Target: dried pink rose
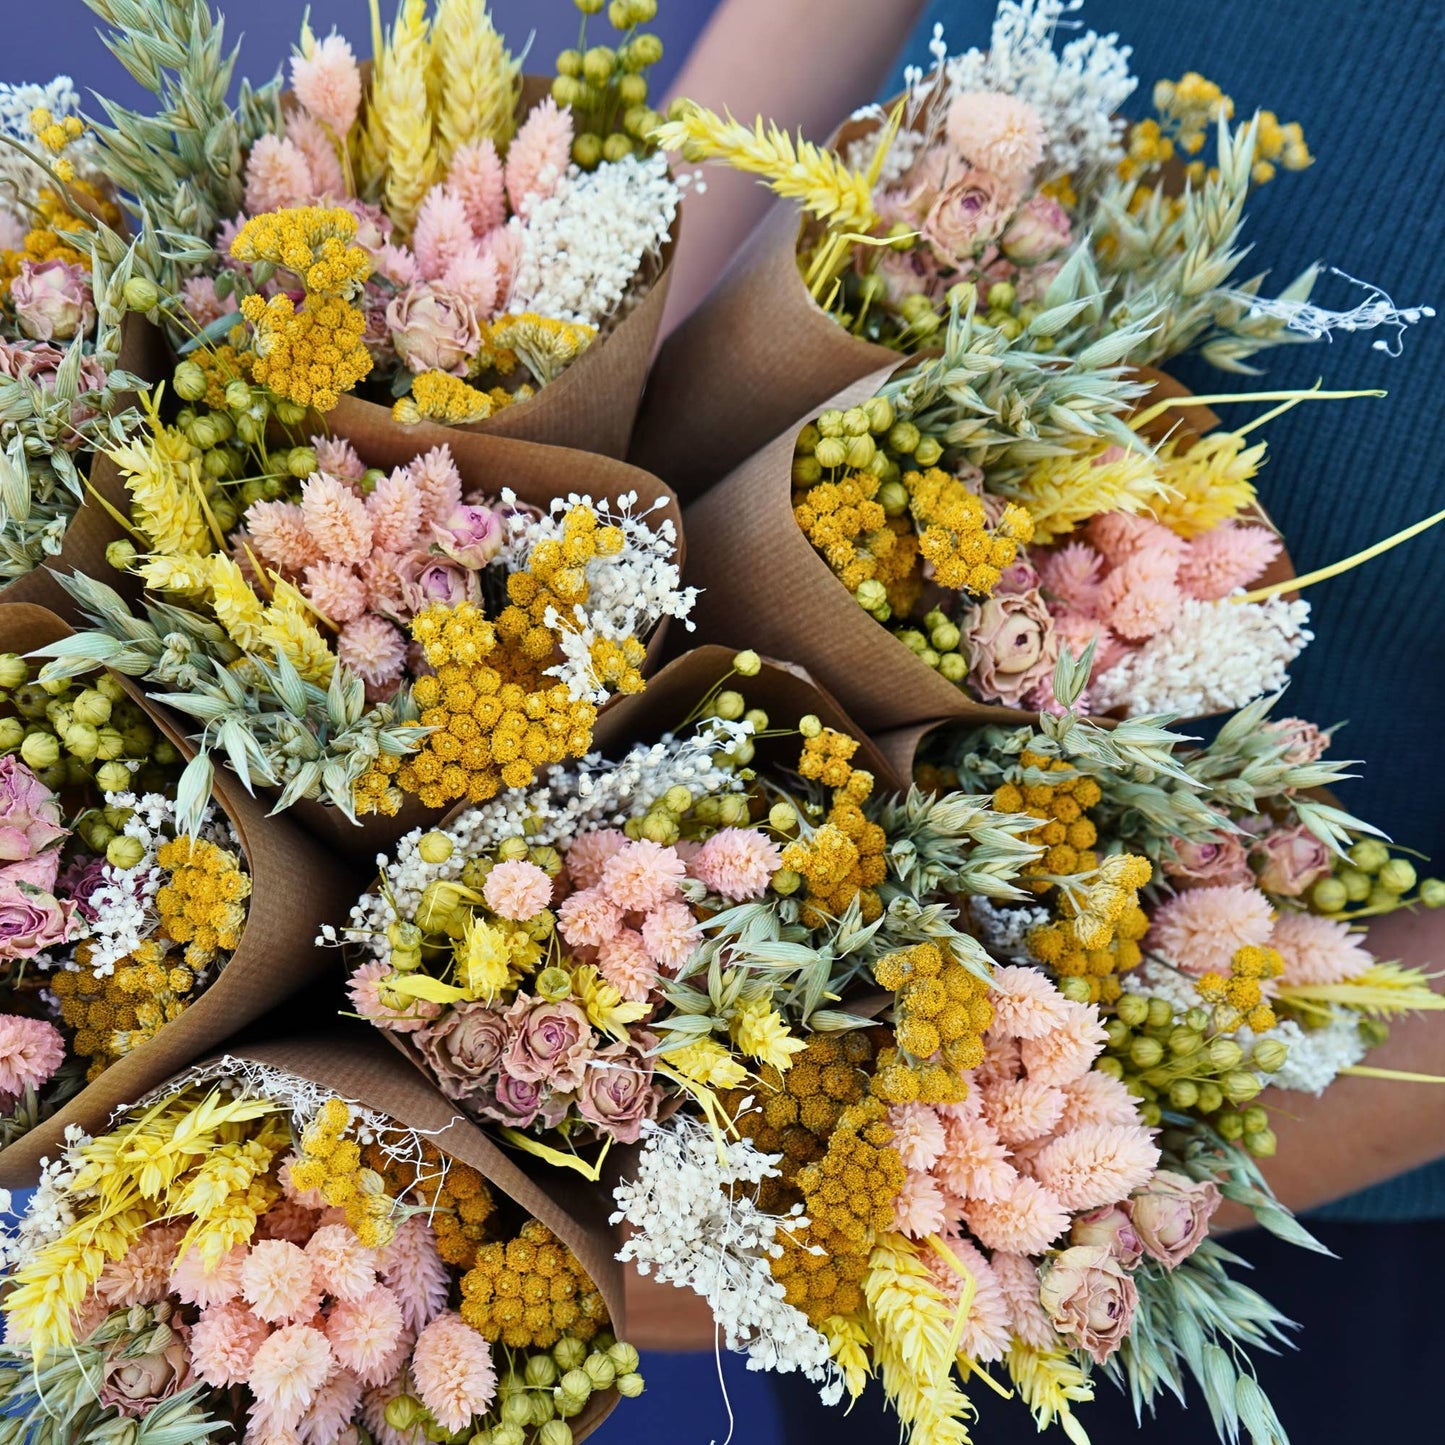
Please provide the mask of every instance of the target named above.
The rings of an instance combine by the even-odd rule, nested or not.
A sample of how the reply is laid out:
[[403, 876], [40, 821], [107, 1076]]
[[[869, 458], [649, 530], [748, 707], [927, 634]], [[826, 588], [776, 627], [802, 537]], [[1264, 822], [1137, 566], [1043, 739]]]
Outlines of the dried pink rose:
[[408, 555], [399, 568], [403, 606], [408, 613], [414, 614], [432, 603], [455, 606], [464, 601], [480, 601], [480, 581], [477, 573], [461, 563], [423, 552]]
[[75, 907], [70, 902], [57, 900], [51, 893], [24, 881], [0, 880], [0, 959], [25, 959], [65, 941], [75, 917]]
[[10, 288], [10, 302], [21, 330], [27, 335], [41, 341], [68, 340], [90, 329], [96, 315], [88, 274], [80, 265], [57, 259], [37, 264], [23, 260]]
[[397, 355], [413, 374], [435, 369], [460, 376], [465, 374], [469, 360], [480, 349], [481, 337], [479, 323], [473, 310], [462, 298], [445, 286], [430, 282], [418, 282], [410, 285], [390, 302], [386, 311], [386, 320]]
[[551, 1090], [566, 1091], [578, 1088], [582, 1083], [596, 1040], [585, 1014], [577, 1005], [566, 1001], [556, 1002], [519, 995], [504, 1015], [514, 1033], [503, 1060], [505, 1071], [518, 1080], [545, 1083]]
[[1048, 609], [1037, 588], [1021, 593], [990, 598], [973, 610], [961, 644], [969, 662], [968, 681], [981, 699], [1018, 707], [1025, 694], [1049, 676], [1058, 660], [1058, 644]]
[[1251, 856], [1260, 866], [1258, 885], [1267, 892], [1280, 896], [1298, 897], [1331, 871], [1332, 861], [1329, 848], [1304, 826], [1298, 825], [1292, 828], [1275, 830], [1265, 835], [1251, 851]]
[[1127, 1336], [1138, 1298], [1135, 1283], [1106, 1245], [1075, 1246], [1062, 1250], [1042, 1274], [1039, 1300], [1060, 1334], [1075, 1341], [1101, 1366]]
[[1030, 198], [1014, 214], [1000, 240], [1001, 249], [1010, 260], [1021, 266], [1031, 266], [1049, 260], [1069, 244], [1071, 237], [1070, 219], [1063, 207], [1051, 197], [1040, 193]]
[[504, 539], [502, 522], [498, 514], [483, 506], [465, 504], [454, 509], [442, 524], [433, 526], [433, 539], [440, 551], [465, 568], [479, 569], [491, 562], [500, 552]]
[[483, 1095], [472, 1104], [484, 1116], [511, 1127], [524, 1128], [539, 1122], [545, 1127], [554, 1127], [566, 1114], [574, 1097], [570, 1092], [555, 1093], [545, 1082], [519, 1079], [504, 1067]]
[[986, 171], [974, 169], [964, 172], [939, 193], [922, 224], [922, 239], [944, 265], [958, 267], [979, 253], [985, 246], [999, 237], [1017, 201], [1016, 193], [998, 177]]
[[1118, 1205], [1109, 1205], [1091, 1210], [1075, 1217], [1070, 1234], [1071, 1243], [1080, 1246], [1102, 1245], [1126, 1268], [1133, 1268], [1143, 1255], [1143, 1246], [1126, 1209]]
[[504, 1053], [512, 1039], [512, 1029], [503, 1014], [479, 1001], [466, 1001], [457, 1004], [439, 1019], [416, 1033], [415, 1040], [433, 1071], [437, 1084], [447, 1097], [458, 1100], [469, 1099], [496, 1076]]
[[1145, 1187], [1135, 1193], [1125, 1205], [1142, 1248], [1151, 1258], [1172, 1269], [1193, 1253], [1208, 1234], [1210, 1221], [1221, 1202], [1221, 1190], [1211, 1181], [1196, 1181], [1172, 1171], [1158, 1171]]
[[1164, 872], [1180, 886], [1199, 884], [1227, 884], [1253, 882], [1243, 845], [1234, 834], [1215, 833], [1209, 841], [1200, 843], [1176, 842], [1174, 846], [1175, 857], [1163, 861]]
[[15, 754], [0, 755], [0, 865], [36, 858], [45, 853], [59, 870], [59, 846], [70, 833], [63, 825], [58, 797]]
[[[598, 1126], [601, 1131], [621, 1143], [634, 1143], [640, 1137], [643, 1120], [655, 1118], [659, 1102], [659, 1093], [652, 1083], [653, 1069], [651, 1060], [637, 1047], [619, 1042], [597, 1051], [588, 1063], [578, 1095], [577, 1105], [580, 1114]], [[636, 1041], [647, 1048], [654, 1042], [647, 1035]]]
[[1303, 764], [1317, 761], [1327, 751], [1331, 735], [1313, 723], [1297, 718], [1285, 718], [1265, 725], [1266, 730], [1288, 745], [1288, 751], [1285, 755], [1287, 761], [1294, 764]]
[[188, 1349], [189, 1328], [179, 1323], [171, 1323], [169, 1337], [162, 1348], [140, 1357], [113, 1357], [104, 1364], [98, 1403], [133, 1418], [144, 1418], [162, 1402], [186, 1388], [191, 1379]]

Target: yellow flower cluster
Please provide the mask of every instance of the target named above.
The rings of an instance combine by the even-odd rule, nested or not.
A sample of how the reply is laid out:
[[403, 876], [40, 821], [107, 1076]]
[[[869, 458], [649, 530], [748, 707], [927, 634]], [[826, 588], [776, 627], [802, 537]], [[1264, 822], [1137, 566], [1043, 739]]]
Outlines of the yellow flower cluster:
[[1039, 460], [1017, 486], [1016, 497], [1032, 521], [1034, 542], [1045, 545], [1065, 537], [1094, 516], [1113, 511], [1133, 513], [1149, 510], [1157, 512], [1168, 495], [1161, 480], [1159, 461], [1143, 451], [1095, 442]]
[[997, 526], [990, 532], [983, 503], [962, 481], [935, 466], [921, 472], [916, 470], [905, 473], [901, 480], [908, 493], [910, 509], [919, 531], [918, 545], [924, 559], [934, 567], [934, 580], [947, 589], [982, 596], [990, 596], [1002, 573], [1014, 560], [1019, 546], [1032, 540], [1033, 524], [1027, 511], [1012, 503], [1006, 505]]
[[475, 1263], [461, 1279], [462, 1318], [491, 1343], [499, 1342], [511, 1349], [548, 1348], [565, 1334], [587, 1342], [609, 1322], [602, 1296], [571, 1250], [540, 1222], [529, 1219], [512, 1241], [484, 1244], [477, 1252]]
[[304, 1132], [290, 1170], [291, 1183], [298, 1191], [317, 1191], [329, 1206], [343, 1209], [347, 1222], [363, 1246], [381, 1249], [394, 1238], [396, 1230], [396, 1202], [385, 1193], [381, 1176], [363, 1165], [361, 1145], [345, 1136], [353, 1123], [349, 1106], [337, 1096], [328, 1099]]
[[[62, 260], [89, 270], [92, 260], [88, 248], [77, 244], [93, 226], [84, 213], [78, 214], [53, 187], [41, 187], [31, 212], [32, 225], [18, 249], [0, 249], [0, 300], [6, 295], [23, 262], [37, 265], [50, 260]], [[120, 226], [121, 214], [114, 201], [86, 182], [72, 178], [67, 187], [83, 208], [114, 228]]]
[[427, 419], [454, 426], [485, 420], [499, 410], [525, 398], [498, 387], [485, 392], [448, 373], [434, 370], [420, 373], [414, 378], [410, 395], [399, 399], [393, 406], [393, 419], [400, 425], [409, 426]]
[[1215, 971], [1206, 972], [1198, 981], [1196, 987], [1201, 999], [1215, 1006], [1215, 1025], [1225, 1032], [1233, 1032], [1244, 1022], [1254, 1033], [1262, 1033], [1274, 1027], [1278, 1021], [1275, 1012], [1264, 996], [1262, 984], [1283, 974], [1283, 960], [1278, 951], [1269, 947], [1245, 946], [1234, 952], [1228, 978]]
[[597, 329], [589, 325], [531, 313], [517, 313], [498, 317], [485, 328], [482, 348], [472, 363], [470, 372], [474, 375], [491, 370], [503, 375], [511, 374], [519, 360], [539, 383], [545, 385], [553, 380], [585, 351], [597, 335]]
[[247, 220], [230, 247], [232, 258], [249, 264], [269, 263], [298, 275], [309, 294], [353, 297], [372, 273], [371, 260], [363, 248], [354, 244], [358, 221], [349, 211], [339, 207], [299, 207], [265, 213]]
[[431, 1145], [422, 1140], [420, 1161], [391, 1157], [378, 1143], [369, 1144], [363, 1152], [363, 1162], [383, 1179], [387, 1195], [424, 1210], [434, 1232], [439, 1254], [445, 1263], [463, 1269], [471, 1268], [486, 1237], [488, 1223], [495, 1217], [496, 1204], [486, 1180], [474, 1167], [453, 1159], [446, 1159]]
[[[993, 808], [1000, 812], [1025, 815], [1039, 820], [1038, 826], [1030, 830], [1021, 840], [1047, 849], [1035, 865], [1023, 875], [1023, 885], [1042, 896], [1055, 886], [1047, 876], [1030, 878], [1030, 873], [1056, 877], [1088, 872], [1097, 866], [1097, 855], [1092, 851], [1097, 840], [1096, 825], [1085, 816], [1086, 810], [1099, 804], [1102, 794], [1097, 782], [1085, 776], [1066, 776], [1051, 784], [1005, 782], [994, 791]], [[1066, 762], [1026, 750], [1019, 758], [1019, 768], [1071, 774]]]
[[790, 842], [782, 853], [783, 867], [802, 876], [808, 888], [802, 918], [806, 927], [821, 927], [829, 917], [839, 917], [854, 899], [858, 899], [864, 921], [870, 922], [881, 916], [882, 906], [876, 889], [886, 876], [886, 836], [882, 828], [868, 819], [862, 807], [872, 793], [875, 778], [869, 771], [852, 768], [849, 761], [859, 746], [856, 740], [830, 728], [805, 741], [799, 765], [800, 776], [820, 782], [834, 793], [825, 822], [808, 837]]
[[1233, 431], [1216, 431], [1196, 440], [1181, 453], [1172, 439], [1157, 451], [1162, 466], [1159, 476], [1165, 494], [1150, 504], [1156, 520], [1187, 540], [1211, 531], [1252, 507], [1257, 497], [1252, 480], [1263, 463], [1267, 448], [1264, 442], [1249, 447], [1244, 436]]
[[216, 411], [226, 408], [226, 388], [234, 380], [252, 381], [256, 358], [254, 352], [225, 343], [217, 346], [200, 346], [188, 357], [205, 373], [206, 391], [200, 399], [205, 406]]
[[850, 471], [838, 481], [824, 481], [795, 494], [793, 511], [798, 525], [849, 591], [855, 593], [865, 581], [877, 581], [887, 589], [887, 600], [896, 614], [905, 616], [917, 600], [922, 586], [918, 540], [903, 517], [890, 520], [876, 499], [880, 484], [878, 477], [867, 471]]
[[[916, 1068], [918, 1094], [936, 1092], [942, 1083], [933, 1076], [932, 1067], [941, 1062], [957, 1076], [983, 1063], [983, 1035], [994, 1018], [986, 983], [936, 943], [924, 943], [883, 956], [873, 967], [878, 985], [895, 993], [895, 1035], [901, 1059]], [[890, 1086], [885, 1095], [892, 1102], [907, 1102], [891, 1096], [898, 1091]]]
[[245, 902], [251, 894], [251, 882], [236, 854], [206, 840], [180, 836], [163, 844], [157, 854], [157, 863], [171, 875], [155, 896], [162, 934], [185, 947], [185, 966], [198, 974], [210, 968], [220, 952], [232, 952], [238, 947], [246, 915]]

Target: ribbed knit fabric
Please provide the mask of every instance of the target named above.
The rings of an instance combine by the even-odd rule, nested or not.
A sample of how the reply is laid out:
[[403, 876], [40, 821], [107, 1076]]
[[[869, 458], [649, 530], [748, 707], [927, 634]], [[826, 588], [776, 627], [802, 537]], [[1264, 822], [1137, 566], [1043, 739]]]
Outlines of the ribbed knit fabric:
[[[1280, 289], [1311, 262], [1321, 261], [1382, 287], [1401, 305], [1434, 304], [1443, 314], [1411, 329], [1397, 359], [1371, 349], [1374, 333], [1265, 352], [1263, 378], [1234, 377], [1193, 360], [1171, 363], [1169, 370], [1199, 392], [1309, 386], [1322, 375], [1327, 389], [1387, 388], [1387, 399], [1303, 404], [1263, 429], [1271, 450], [1257, 487], [1301, 574], [1352, 554], [1445, 507], [1445, 151], [1445, 92], [1439, 73], [1445, 49], [1445, 8], [1436, 0], [1396, 0], [1380, 8], [1346, 0], [1289, 4], [1255, 0], [1089, 0], [1071, 18], [1100, 33], [1116, 32], [1133, 47], [1132, 68], [1142, 83], [1125, 112], [1147, 115], [1153, 81], [1198, 70], [1234, 98], [1239, 119], [1262, 107], [1301, 124], [1317, 164], [1302, 174], [1283, 173], [1251, 198], [1243, 240], [1254, 247], [1243, 274], [1270, 271], [1265, 291]], [[1445, 530], [1443, 526], [1360, 568], [1309, 590], [1316, 639], [1296, 663], [1285, 709], [1323, 725], [1348, 721], [1335, 752], [1366, 761], [1365, 778], [1339, 788], [1340, 799], [1401, 843], [1430, 855], [1445, 870], [1445, 784], [1434, 752], [1445, 713]], [[1445, 1216], [1444, 1161], [1356, 1196], [1324, 1212], [1334, 1218], [1404, 1219]], [[930, 27], [941, 21], [950, 53], [988, 44], [993, 0], [936, 0], [903, 59], [926, 66]], [[1338, 278], [1324, 277], [1314, 293], [1319, 303], [1348, 309], [1364, 295]], [[1251, 412], [1231, 407], [1225, 415], [1242, 420]]]

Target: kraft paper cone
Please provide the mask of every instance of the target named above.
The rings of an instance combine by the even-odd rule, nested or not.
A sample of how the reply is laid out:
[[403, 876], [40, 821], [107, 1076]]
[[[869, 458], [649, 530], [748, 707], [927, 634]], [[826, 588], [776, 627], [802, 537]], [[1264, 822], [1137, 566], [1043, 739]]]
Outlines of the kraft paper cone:
[[[136, 1099], [337, 963], [313, 944], [320, 923], [344, 921], [355, 890], [345, 871], [284, 819], [267, 819], [265, 809], [225, 772], [218, 770], [213, 794], [235, 828], [252, 880], [252, 893], [240, 946], [207, 989], [156, 1037], [115, 1063], [55, 1114], [0, 1154], [0, 1183], [9, 1188], [33, 1183], [41, 1156], [54, 1157], [67, 1126], [74, 1123], [94, 1134], [117, 1108]], [[71, 629], [55, 615], [31, 604], [0, 607], [0, 651], [29, 652], [69, 634]], [[134, 701], [148, 713], [156, 727], [188, 758], [195, 751], [175, 722], [126, 678], [114, 675]]]
[[[627, 1340], [622, 1268], [615, 1258], [605, 1192], [568, 1177], [568, 1170], [549, 1169], [542, 1183], [492, 1142], [433, 1087], [368, 1030], [347, 1027], [327, 1035], [240, 1046], [232, 1050], [235, 1056], [266, 1064], [321, 1085], [424, 1136], [442, 1152], [478, 1170], [496, 1188], [548, 1228], [572, 1250], [604, 1298], [616, 1338]], [[592, 1395], [584, 1412], [569, 1422], [578, 1441], [593, 1431], [618, 1403], [616, 1390]]]
[[[31, 604], [45, 608], [69, 622], [80, 621], [79, 607], [56, 579], [54, 573], [86, 575], [107, 580], [132, 605], [141, 593], [139, 578], [115, 572], [105, 560], [105, 551], [111, 542], [124, 539], [128, 534], [106, 507], [88, 494], [66, 527], [60, 552], [24, 576], [0, 586], [0, 604]], [[162, 332], [137, 313], [128, 313], [122, 322], [122, 337], [118, 368], [133, 373], [146, 382], [157, 382], [169, 372], [169, 353]], [[91, 488], [122, 515], [128, 514], [130, 498], [116, 465], [101, 452], [91, 458], [89, 477]], [[122, 395], [121, 405], [132, 404], [136, 398]]]
[[[403, 465], [435, 445], [449, 445], [462, 476], [464, 494], [480, 491], [492, 496], [509, 486], [521, 502], [546, 511], [553, 499], [575, 492], [615, 504], [622, 494], [635, 493], [634, 515], [660, 502], [648, 519], [654, 530], [666, 519], [674, 524], [676, 562], [681, 571], [686, 561], [681, 512], [673, 492], [651, 474], [614, 458], [567, 448], [434, 426], [402, 430], [389, 424], [352, 439], [366, 465], [388, 468]], [[414, 828], [443, 818], [447, 809], [427, 809], [413, 797], [395, 817], [371, 815], [354, 824], [337, 809], [314, 799], [301, 800], [289, 810], [307, 832], [352, 862], [369, 864]], [[665, 648], [669, 619], [664, 618], [650, 636], [644, 675], [659, 664]]]

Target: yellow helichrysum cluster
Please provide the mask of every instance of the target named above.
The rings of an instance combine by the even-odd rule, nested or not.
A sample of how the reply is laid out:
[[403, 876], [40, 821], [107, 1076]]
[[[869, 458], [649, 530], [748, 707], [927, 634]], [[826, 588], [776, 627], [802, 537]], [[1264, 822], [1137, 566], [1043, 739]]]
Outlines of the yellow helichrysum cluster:
[[485, 420], [499, 410], [525, 397], [497, 387], [483, 391], [448, 373], [434, 370], [420, 373], [413, 379], [411, 393], [399, 399], [393, 406], [393, 419], [400, 425], [415, 425], [425, 419], [452, 425], [462, 425]]
[[477, 1251], [475, 1263], [461, 1280], [461, 1316], [487, 1340], [514, 1349], [552, 1346], [564, 1333], [586, 1342], [594, 1338], [608, 1320], [602, 1296], [572, 1251], [538, 1220], [528, 1220], [513, 1240], [486, 1244]]
[[1196, 987], [1201, 999], [1214, 1006], [1214, 1024], [1221, 1032], [1230, 1033], [1245, 1023], [1255, 1033], [1263, 1033], [1276, 1025], [1278, 1019], [1263, 993], [1263, 982], [1279, 977], [1283, 971], [1283, 959], [1277, 950], [1268, 947], [1244, 946], [1234, 953], [1228, 978], [1216, 971], [1207, 972], [1197, 982]]
[[849, 471], [838, 481], [824, 481], [794, 494], [794, 517], [801, 529], [849, 591], [856, 594], [865, 581], [877, 583], [885, 589], [886, 600], [893, 613], [904, 617], [917, 600], [922, 586], [918, 540], [903, 517], [890, 519], [876, 498], [880, 488], [880, 478], [867, 471]]
[[471, 1267], [497, 1209], [487, 1180], [474, 1168], [454, 1159], [445, 1159], [436, 1148], [422, 1140], [420, 1159], [390, 1155], [377, 1143], [367, 1145], [362, 1155], [365, 1164], [384, 1180], [386, 1194], [405, 1201], [406, 1206], [423, 1209], [434, 1233], [439, 1253], [445, 1263], [463, 1269]]
[[909, 506], [919, 532], [919, 547], [925, 561], [932, 565], [935, 582], [950, 590], [988, 597], [998, 583], [1003, 569], [1013, 563], [1020, 545], [1031, 541], [1034, 527], [1027, 511], [1016, 505], [1007, 503], [996, 526], [991, 531], [982, 501], [962, 481], [937, 467], [922, 471], [910, 470], [900, 479], [909, 496]]
[[[954, 1079], [983, 1062], [982, 1037], [994, 1018], [987, 983], [936, 943], [923, 943], [883, 956], [873, 967], [878, 985], [895, 993], [894, 1026], [900, 1059], [912, 1068], [918, 1079], [914, 1086], [893, 1078], [893, 1070], [875, 1080], [875, 1091], [892, 1102], [909, 1102], [938, 1092], [945, 1088], [944, 1080], [933, 1076], [941, 1063]], [[909, 1099], [893, 1097], [901, 1090], [905, 1092], [914, 1091]], [[962, 1091], [949, 1089], [960, 1098]]]
[[300, 1191], [316, 1190], [328, 1205], [343, 1209], [346, 1221], [363, 1245], [374, 1248], [384, 1247], [395, 1237], [397, 1205], [386, 1193], [382, 1176], [363, 1165], [361, 1145], [345, 1137], [352, 1124], [351, 1109], [341, 1098], [328, 1098], [304, 1132], [290, 1169], [291, 1185]]
[[162, 934], [185, 947], [184, 962], [191, 971], [200, 972], [210, 968], [219, 954], [232, 952], [238, 947], [246, 915], [245, 902], [251, 894], [251, 882], [236, 854], [206, 840], [180, 836], [163, 843], [157, 854], [157, 863], [171, 875], [155, 896]]
[[233, 258], [252, 264], [266, 262], [300, 276], [307, 296], [300, 310], [287, 294], [246, 296], [240, 310], [256, 332], [254, 378], [283, 398], [326, 412], [371, 371], [372, 359], [363, 342], [366, 325], [364, 314], [350, 302], [371, 274], [372, 262], [365, 250], [354, 243], [357, 219], [342, 208], [300, 207], [266, 213], [248, 220], [231, 244]]
[[867, 923], [880, 916], [882, 905], [875, 888], [886, 878], [886, 836], [880, 826], [868, 820], [861, 805], [870, 797], [875, 782], [872, 773], [850, 766], [859, 742], [833, 729], [824, 729], [805, 741], [798, 769], [803, 778], [820, 782], [834, 794], [825, 822], [808, 836], [789, 843], [782, 854], [783, 867], [801, 876], [808, 888], [802, 916], [805, 927], [821, 927], [829, 917], [839, 917], [856, 898]]
[[1039, 824], [1020, 839], [1046, 849], [1032, 869], [1025, 872], [1022, 882], [1034, 892], [1043, 895], [1055, 886], [1048, 878], [1087, 872], [1097, 866], [1097, 855], [1092, 851], [1097, 840], [1096, 826], [1086, 815], [1086, 810], [1097, 805], [1102, 796], [1098, 783], [1088, 777], [1074, 775], [1066, 762], [1026, 750], [1019, 758], [1019, 768], [1066, 774], [1053, 783], [1004, 782], [994, 791], [993, 806], [996, 811], [1038, 818]]
[[519, 359], [540, 385], [553, 380], [585, 351], [597, 335], [596, 327], [529, 312], [504, 315], [488, 323], [483, 338], [483, 346], [471, 365], [471, 374], [476, 375], [489, 370], [509, 375]]

